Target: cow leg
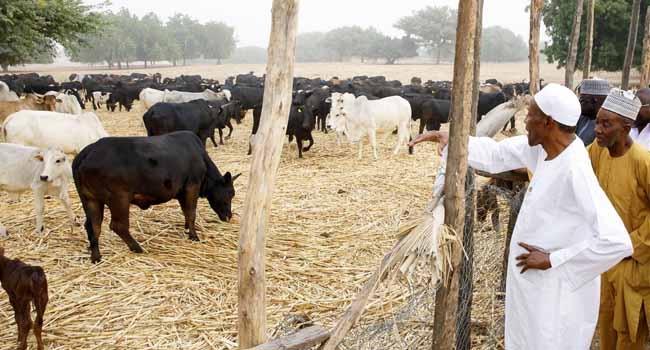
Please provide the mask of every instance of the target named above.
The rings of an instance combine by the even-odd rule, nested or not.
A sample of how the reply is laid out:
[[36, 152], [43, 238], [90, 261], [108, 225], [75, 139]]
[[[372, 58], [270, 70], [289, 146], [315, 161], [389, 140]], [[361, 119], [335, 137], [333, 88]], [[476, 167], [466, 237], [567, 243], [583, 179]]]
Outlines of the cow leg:
[[[373, 153], [373, 156], [376, 161], [378, 159], [376, 147], [376, 132], [375, 130], [371, 130], [369, 133], [369, 138]], [[398, 150], [398, 149], [399, 148], [395, 149]]]
[[103, 220], [104, 203], [87, 199], [81, 196], [80, 195], [83, 207], [86, 217], [85, 226], [89, 243], [89, 247], [91, 251], [91, 261], [94, 263], [100, 262], [101, 258], [99, 247], [99, 239], [101, 232], [101, 228]]
[[218, 130], [219, 130], [220, 141], [219, 143], [220, 145], [224, 145], [223, 138], [223, 129], [219, 128]]
[[195, 229], [196, 211], [199, 194], [200, 186], [193, 184], [188, 184], [185, 188], [184, 193], [180, 196], [178, 200], [184, 215], [185, 219], [185, 230], [188, 235], [190, 240], [195, 241], [199, 241], [199, 239]]
[[113, 199], [108, 204], [111, 215], [110, 229], [114, 231], [127, 245], [132, 252], [137, 253], [143, 253], [143, 251], [139, 244], [133, 239], [129, 232], [129, 207], [130, 205], [128, 197], [121, 196]]
[[231, 138], [232, 133], [234, 129], [232, 124], [230, 120], [228, 120], [226, 124], [226, 126], [229, 128], [229, 132], [227, 136], [226, 137], [227, 140]]
[[43, 218], [44, 214], [44, 202], [45, 190], [44, 186], [40, 185], [33, 190], [33, 197], [35, 214], [36, 218], [35, 233], [39, 234], [44, 232]]
[[299, 137], [296, 137], [296, 142], [298, 150], [299, 158], [303, 158], [303, 139]]
[[[213, 130], [209, 137], [211, 141], [212, 142], [214, 147], [216, 148], [218, 147], [214, 137], [214, 130]], [[219, 128], [219, 130], [221, 136], [221, 131]], [[221, 141], [220, 144], [223, 144]], [[205, 145], [204, 146], [205, 148]]]
[[309, 145], [303, 149], [305, 150], [303, 151], [309, 151], [312, 146], [313, 146], [314, 142], [313, 136], [309, 132], [308, 137]]
[[419, 130], [419, 134], [422, 134], [424, 130], [426, 123], [423, 118], [420, 119]]
[[36, 311], [36, 316], [34, 324], [34, 334], [36, 338], [37, 342], [37, 350], [43, 350], [44, 348], [42, 339], [42, 335], [43, 319], [45, 310], [48, 302], [47, 285], [45, 281], [43, 281], [44, 283], [41, 290], [35, 295], [33, 300]]
[[516, 129], [516, 118], [513, 116], [510, 121], [511, 125], [511, 129]]
[[27, 339], [32, 323], [30, 313], [30, 304], [28, 300], [15, 300], [14, 305], [15, 319], [18, 329], [18, 350], [27, 350]]
[[361, 160], [362, 158], [362, 154], [363, 142], [362, 138], [357, 142], [359, 142], [358, 153], [358, 159]]
[[66, 210], [67, 215], [70, 222], [70, 227], [72, 232], [74, 230], [74, 226], [80, 226], [78, 219], [74, 213], [71, 207], [71, 202], [66, 188], [61, 188], [60, 187], [59, 192], [60, 190], [59, 197], [64, 206]]

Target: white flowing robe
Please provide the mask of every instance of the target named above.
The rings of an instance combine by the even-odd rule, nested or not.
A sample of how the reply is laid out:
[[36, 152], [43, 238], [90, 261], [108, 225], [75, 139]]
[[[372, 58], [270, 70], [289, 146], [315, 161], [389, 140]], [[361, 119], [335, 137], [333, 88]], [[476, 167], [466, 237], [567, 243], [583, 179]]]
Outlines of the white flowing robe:
[[[583, 143], [578, 137], [555, 159], [546, 161], [547, 154], [541, 146], [529, 147], [526, 136], [517, 136], [497, 143], [494, 139], [469, 137], [469, 166], [492, 173], [498, 173], [520, 168], [528, 168], [533, 174], [513, 232], [508, 263], [506, 298], [505, 343], [507, 350], [589, 350], [598, 317], [600, 286], [600, 275], [626, 257], [632, 255], [632, 244], [623, 222], [599, 185]], [[545, 270], [529, 270], [521, 274], [515, 257], [527, 251], [519, 246], [517, 242], [523, 242], [542, 248], [551, 253], [550, 257], [552, 268]]]

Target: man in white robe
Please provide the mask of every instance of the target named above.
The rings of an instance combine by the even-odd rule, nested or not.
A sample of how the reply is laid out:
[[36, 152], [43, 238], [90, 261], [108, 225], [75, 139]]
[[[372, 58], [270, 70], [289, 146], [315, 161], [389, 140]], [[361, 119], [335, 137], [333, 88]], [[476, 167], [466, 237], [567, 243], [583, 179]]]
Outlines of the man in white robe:
[[640, 99], [642, 106], [636, 119], [634, 127], [630, 131], [630, 135], [634, 141], [640, 144], [646, 149], [650, 150], [650, 127], [647, 126], [650, 122], [650, 88], [644, 88], [637, 91], [636, 95]]
[[[497, 173], [522, 168], [528, 168], [533, 175], [514, 229], [508, 265], [506, 296], [505, 343], [507, 350], [589, 350], [598, 317], [600, 286], [600, 275], [626, 257], [632, 255], [632, 244], [623, 222], [599, 185], [583, 142], [574, 135], [575, 127], [581, 111], [578, 100], [571, 90], [556, 84], [549, 84], [536, 95], [530, 105], [526, 121], [527, 135], [514, 137], [498, 142], [490, 138], [470, 137], [468, 159], [471, 167], [492, 173]], [[417, 137], [411, 144], [427, 141], [440, 142], [440, 150], [448, 143], [448, 133], [433, 131]]]

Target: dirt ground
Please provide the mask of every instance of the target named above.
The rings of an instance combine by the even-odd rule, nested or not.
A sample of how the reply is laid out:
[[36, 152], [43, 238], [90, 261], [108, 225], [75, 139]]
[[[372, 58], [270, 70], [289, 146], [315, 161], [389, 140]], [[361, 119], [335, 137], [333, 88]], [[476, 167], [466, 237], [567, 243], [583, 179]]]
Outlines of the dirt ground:
[[[104, 260], [96, 266], [90, 263], [86, 235], [82, 227], [69, 228], [63, 208], [54, 198], [46, 201], [46, 234], [33, 234], [34, 218], [30, 194], [24, 194], [18, 203], [9, 203], [5, 193], [0, 193], [0, 222], [9, 228], [10, 237], [1, 241], [8, 255], [44, 267], [48, 276], [50, 300], [45, 318], [44, 337], [48, 349], [235, 349], [237, 339], [237, 252], [240, 215], [246, 193], [251, 157], [246, 155], [252, 121], [250, 113], [241, 125], [236, 125], [232, 138], [217, 148], [208, 144], [209, 154], [222, 172], [243, 173], [235, 185], [237, 193], [233, 203], [234, 222], [220, 222], [205, 200], [200, 200], [197, 223], [201, 242], [190, 242], [183, 233], [183, 216], [177, 203], [172, 202], [143, 211], [133, 207], [131, 211], [131, 232], [145, 250], [144, 254], [133, 254], [117, 236], [109, 230], [110, 214], [106, 211], [100, 245]], [[299, 160], [295, 144], [285, 144], [270, 219], [266, 245], [267, 273], [267, 312], [269, 335], [292, 316], [306, 317], [327, 327], [333, 326], [393, 243], [400, 223], [419, 216], [429, 197], [438, 162], [433, 145], [417, 146], [415, 155], [408, 155], [404, 149], [397, 157], [391, 154], [396, 136], [388, 134], [379, 136], [379, 160], [372, 160], [368, 144], [362, 161], [357, 160], [355, 150], [346, 144], [337, 146], [334, 135], [315, 131], [315, 146]], [[496, 233], [488, 223], [480, 223], [476, 230], [473, 323], [473, 349], [503, 349], [503, 303], [500, 291], [501, 264], [507, 218], [501, 217], [501, 231]], [[429, 79], [451, 79], [452, 66], [408, 65], [356, 65], [344, 64], [296, 64], [296, 75], [329, 77], [380, 74], [407, 82], [413, 75]], [[360, 321], [360, 328], [390, 319], [411, 290], [401, 282], [383, 286]], [[132, 112], [97, 112], [107, 131], [114, 136], [146, 135], [141, 120], [144, 108], [137, 102]], [[146, 72], [160, 71], [164, 76], [197, 74], [222, 80], [227, 76], [252, 71], [261, 74], [265, 67], [261, 65], [205, 66], [153, 68]], [[0, 350], [14, 349], [16, 333], [12, 310], [6, 297], [0, 294]], [[483, 65], [482, 78], [496, 78], [503, 81], [520, 81], [527, 76], [527, 64]], [[424, 337], [430, 334], [430, 322], [400, 324], [396, 337], [417, 331]], [[79, 68], [46, 68], [34, 66], [39, 73], [52, 74], [62, 81], [72, 72], [90, 72]], [[564, 74], [545, 64], [541, 74], [549, 81], [561, 81]], [[76, 192], [72, 184], [69, 189], [76, 215], [85, 219]], [[421, 338], [418, 346], [405, 344], [404, 349], [427, 348]], [[30, 336], [30, 349], [35, 349], [34, 337]], [[500, 204], [507, 210], [506, 200]]]

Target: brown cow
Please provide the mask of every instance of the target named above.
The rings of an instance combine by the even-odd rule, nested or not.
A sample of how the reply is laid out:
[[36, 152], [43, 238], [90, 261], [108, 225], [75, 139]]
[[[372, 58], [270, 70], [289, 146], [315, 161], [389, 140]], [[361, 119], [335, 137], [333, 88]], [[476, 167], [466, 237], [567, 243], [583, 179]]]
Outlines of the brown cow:
[[19, 101], [8, 101], [0, 102], [0, 126], [8, 116], [12, 114], [21, 110], [36, 110], [55, 111], [55, 104], [47, 105], [43, 99], [39, 97], [34, 94], [27, 94], [27, 96]]
[[48, 290], [46, 276], [42, 268], [38, 266], [31, 266], [24, 263], [17, 259], [10, 259], [4, 256], [4, 248], [0, 247], [0, 283], [7, 293], [15, 314], [15, 319], [18, 329], [18, 350], [23, 350], [27, 349], [27, 337], [32, 326], [31, 313], [31, 303], [33, 302], [36, 312], [36, 318], [34, 324], [34, 332], [37, 342], [37, 350], [44, 350], [42, 338], [43, 317], [48, 300]]

